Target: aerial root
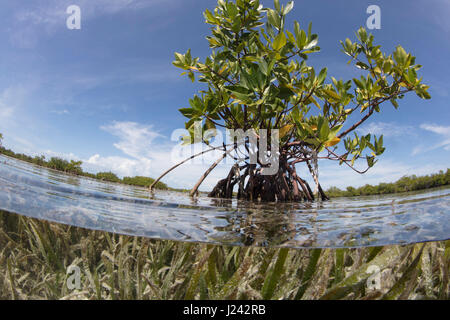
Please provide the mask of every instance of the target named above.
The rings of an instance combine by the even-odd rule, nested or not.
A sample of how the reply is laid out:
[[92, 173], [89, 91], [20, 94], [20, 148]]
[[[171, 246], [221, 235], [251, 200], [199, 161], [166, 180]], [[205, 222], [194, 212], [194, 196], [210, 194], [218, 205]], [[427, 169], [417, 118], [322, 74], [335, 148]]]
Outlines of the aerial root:
[[[294, 166], [290, 166], [286, 161], [279, 167], [279, 171], [273, 175], [263, 175], [261, 168], [256, 169], [256, 165], [245, 165], [240, 167], [236, 164], [230, 170], [227, 176], [219, 181], [208, 195], [209, 197], [229, 199], [233, 198], [233, 189], [238, 184], [237, 198], [250, 201], [257, 200], [268, 202], [281, 201], [279, 202], [293, 201], [297, 202], [302, 201], [314, 201], [315, 197], [313, 192], [307, 181], [298, 176]], [[318, 188], [318, 192], [322, 200], [329, 200], [319, 183]]]

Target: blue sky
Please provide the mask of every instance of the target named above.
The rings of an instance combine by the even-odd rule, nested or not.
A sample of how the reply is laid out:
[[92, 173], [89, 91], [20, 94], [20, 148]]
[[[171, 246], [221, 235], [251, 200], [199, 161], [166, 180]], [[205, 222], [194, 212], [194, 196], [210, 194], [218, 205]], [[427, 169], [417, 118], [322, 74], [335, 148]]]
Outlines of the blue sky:
[[[201, 87], [180, 76], [180, 71], [171, 64], [174, 52], [184, 52], [191, 47], [193, 55], [203, 58], [210, 53], [205, 36], [210, 33], [202, 15], [204, 8], [214, 9], [215, 0], [47, 0], [1, 1], [0, 6], [0, 132], [4, 133], [4, 146], [23, 153], [53, 155], [83, 160], [84, 168], [92, 172], [110, 170], [120, 175], [146, 175], [155, 177], [171, 165], [170, 153], [175, 143], [169, 139], [173, 130], [184, 127], [184, 119], [177, 109], [188, 106], [188, 100]], [[286, 25], [291, 25], [295, 18], [304, 29], [311, 20], [314, 32], [319, 34], [321, 52], [310, 57], [309, 63], [319, 68], [327, 66], [332, 77], [347, 79], [358, 74], [357, 70], [346, 64], [347, 58], [340, 50], [339, 40], [354, 39], [354, 32], [366, 22], [368, 5], [379, 5], [382, 13], [381, 30], [373, 30], [377, 42], [385, 52], [390, 52], [399, 44], [416, 56], [418, 63], [424, 66], [420, 73], [431, 87], [432, 100], [425, 101], [412, 94], [402, 101], [397, 111], [389, 103], [362, 128], [360, 132], [384, 133], [387, 150], [373, 169], [361, 176], [333, 163], [320, 163], [320, 178], [325, 188], [334, 185], [341, 187], [395, 180], [406, 174], [428, 174], [448, 167], [450, 155], [450, 113], [449, 104], [450, 82], [450, 0], [402, 0], [390, 1], [340, 0], [296, 1]], [[207, 165], [189, 165], [173, 172], [164, 181], [173, 187], [191, 187]], [[66, 8], [73, 4], [81, 7], [81, 30], [69, 30], [66, 26]], [[224, 176], [228, 166], [224, 165], [217, 168], [204, 183], [203, 190], [210, 188], [217, 179]], [[272, 6], [272, 1], [262, 1], [263, 5]]]

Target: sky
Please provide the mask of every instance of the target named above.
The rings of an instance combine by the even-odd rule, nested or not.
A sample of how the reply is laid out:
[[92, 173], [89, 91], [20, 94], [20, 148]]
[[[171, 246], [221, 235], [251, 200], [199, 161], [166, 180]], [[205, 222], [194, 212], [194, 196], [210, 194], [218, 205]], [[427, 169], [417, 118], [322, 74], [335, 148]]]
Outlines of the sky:
[[[1, 1], [0, 6], [0, 131], [4, 137], [3, 145], [15, 151], [35, 155], [57, 156], [83, 161], [83, 169], [91, 172], [112, 171], [121, 176], [143, 175], [155, 177], [173, 165], [170, 154], [177, 142], [171, 140], [173, 131], [184, 126], [185, 119], [177, 110], [189, 106], [188, 101], [202, 86], [193, 83], [171, 64], [174, 53], [192, 48], [192, 54], [203, 59], [211, 53], [205, 37], [211, 32], [202, 15], [205, 8], [214, 9], [216, 1], [207, 0], [27, 0], [23, 1]], [[450, 82], [450, 0], [398, 0], [394, 1], [338, 0], [297, 0], [287, 20], [288, 30], [296, 19], [303, 29], [313, 22], [313, 32], [318, 34], [321, 52], [310, 56], [308, 63], [318, 68], [328, 67], [328, 75], [347, 80], [359, 73], [354, 67], [347, 65], [347, 56], [342, 53], [339, 40], [355, 39], [355, 31], [366, 24], [368, 5], [378, 5], [381, 10], [381, 30], [371, 30], [384, 52], [391, 52], [399, 44], [418, 58], [415, 62], [424, 66], [419, 73], [430, 87], [431, 100], [421, 100], [413, 93], [401, 100], [399, 110], [387, 104], [359, 129], [359, 133], [384, 134], [385, 152], [376, 165], [363, 176], [335, 163], [319, 162], [321, 184], [326, 188], [332, 186], [343, 187], [394, 181], [405, 175], [434, 173], [449, 167], [450, 151], [450, 111], [449, 104]], [[191, 188], [209, 164], [188, 164], [177, 169], [162, 180], [172, 187]], [[66, 11], [71, 4], [81, 8], [81, 30], [67, 29], [66, 20], [70, 15]], [[228, 166], [224, 164], [218, 166], [205, 181], [200, 190], [207, 190], [226, 175]], [[263, 5], [273, 7], [273, 1], [262, 1]], [[302, 167], [299, 174], [307, 174]]]

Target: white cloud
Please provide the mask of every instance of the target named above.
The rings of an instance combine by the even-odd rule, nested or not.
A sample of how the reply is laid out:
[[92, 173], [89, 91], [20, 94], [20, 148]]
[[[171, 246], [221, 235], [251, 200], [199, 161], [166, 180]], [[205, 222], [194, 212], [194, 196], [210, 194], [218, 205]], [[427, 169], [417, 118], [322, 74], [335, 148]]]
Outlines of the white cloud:
[[433, 124], [423, 124], [419, 127], [422, 129], [427, 130], [446, 137], [450, 138], [450, 126], [446, 127]]
[[26, 131], [30, 128], [25, 125], [29, 117], [25, 111], [24, 113], [24, 108], [30, 99], [30, 96], [34, 90], [34, 85], [27, 84], [26, 87], [20, 84], [16, 85], [12, 85], [3, 89], [0, 89], [0, 129], [4, 135], [15, 130]]
[[0, 118], [8, 118], [13, 114], [14, 108], [6, 105], [4, 104], [0, 101]]
[[5, 89], [0, 93], [0, 119], [8, 118], [12, 116], [16, 109], [21, 106], [27, 94], [25, 88], [19, 85], [20, 86], [12, 86]]
[[30, 141], [26, 139], [20, 137], [14, 136], [7, 136], [8, 141], [10, 139], [9, 138], [14, 141], [14, 146], [9, 147], [10, 144], [8, 142], [8, 148], [14, 149], [12, 150], [14, 151], [24, 153], [26, 154], [37, 155], [34, 151], [35, 151], [35, 147], [33, 143]]
[[38, 42], [40, 37], [51, 35], [60, 30], [65, 30], [66, 26], [66, 20], [69, 16], [66, 12], [67, 7], [76, 4], [81, 8], [81, 28], [83, 29], [84, 21], [106, 15], [112, 15], [127, 10], [132, 10], [136, 11], [148, 8], [154, 8], [158, 7], [162, 10], [171, 11], [175, 10], [178, 6], [179, 0], [164, 1], [165, 0], [96, 0], [79, 0], [75, 2], [72, 0], [49, 0], [44, 3], [41, 2], [37, 5], [27, 4], [26, 9], [20, 9], [13, 13], [14, 17], [14, 23], [10, 29], [10, 39], [13, 44], [23, 48], [30, 48], [35, 46]]
[[[134, 176], [139, 174], [137, 168], [143, 169], [143, 171], [147, 171], [144, 161], [132, 159], [121, 157], [101, 157], [98, 153], [84, 162], [84, 167], [92, 169], [96, 172], [103, 171], [111, 171], [121, 176]], [[140, 175], [144, 175], [143, 173]]]
[[[114, 14], [126, 10], [139, 10], [151, 7], [162, 6], [162, 7], [173, 8], [176, 4], [177, 0], [169, 2], [162, 0], [94, 0], [77, 0], [76, 5], [80, 7], [82, 19], [90, 19], [94, 17], [109, 14]], [[65, 26], [66, 19], [69, 15], [66, 11], [69, 6], [74, 4], [74, 0], [48, 0], [45, 4], [41, 3], [37, 6], [27, 6], [27, 10], [21, 10], [15, 13], [15, 19], [19, 22], [24, 22], [28, 24], [39, 25], [43, 24], [53, 28], [56, 25]]]
[[358, 129], [357, 128], [358, 133], [365, 135], [369, 133], [376, 135], [382, 135], [386, 137], [397, 137], [406, 135], [410, 135], [414, 133], [413, 127], [411, 126], [400, 125], [395, 123], [379, 122], [372, 122]]
[[428, 85], [430, 85], [430, 92], [432, 96], [437, 95], [446, 98], [448, 98], [450, 90], [450, 85], [447, 80], [442, 78], [438, 79], [431, 77], [430, 78], [427, 82]]
[[47, 157], [46, 158], [56, 157], [61, 158], [68, 160], [72, 160], [79, 161], [82, 159], [73, 153], [69, 153], [57, 152], [50, 150], [45, 150], [45, 151], [41, 153], [43, 154]]
[[158, 138], [162, 139], [165, 137], [153, 130], [153, 126], [147, 126], [139, 124], [135, 122], [117, 122], [116, 120], [113, 124], [101, 127], [101, 129], [106, 131], [118, 137], [119, 137], [119, 142], [114, 144], [115, 147], [128, 155], [138, 159], [143, 159], [151, 156], [152, 154], [151, 150], [153, 141]]
[[450, 152], [450, 126], [441, 126], [434, 124], [423, 124], [419, 126], [422, 129], [439, 135], [441, 139], [438, 143], [426, 146], [422, 145], [418, 146], [413, 149], [412, 155], [415, 155], [433, 150], [440, 148], [445, 148], [443, 149]]

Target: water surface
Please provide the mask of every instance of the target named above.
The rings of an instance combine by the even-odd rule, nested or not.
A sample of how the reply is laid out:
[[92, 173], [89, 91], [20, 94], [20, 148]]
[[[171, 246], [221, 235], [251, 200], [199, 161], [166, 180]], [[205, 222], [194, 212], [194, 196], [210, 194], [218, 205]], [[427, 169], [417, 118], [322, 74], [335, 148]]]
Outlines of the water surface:
[[395, 244], [405, 244], [429, 241], [445, 240], [450, 238], [450, 188], [436, 189], [429, 191], [379, 196], [339, 198], [319, 203], [255, 203], [233, 200], [223, 200], [200, 197], [194, 200], [185, 194], [174, 192], [158, 192], [150, 198], [147, 189], [98, 181], [93, 179], [68, 175], [0, 155], [0, 210], [60, 223], [91, 229], [152, 238], [220, 244], [304, 248], [318, 247], [323, 248], [373, 246]]

